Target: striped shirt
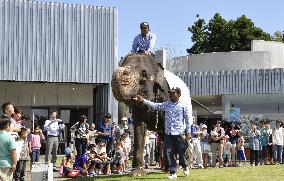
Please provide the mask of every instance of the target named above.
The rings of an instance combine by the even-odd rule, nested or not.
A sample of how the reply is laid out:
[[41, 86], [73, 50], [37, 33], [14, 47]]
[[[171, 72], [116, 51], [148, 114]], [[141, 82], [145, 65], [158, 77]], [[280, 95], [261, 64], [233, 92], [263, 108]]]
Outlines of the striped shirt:
[[168, 135], [179, 135], [185, 133], [186, 130], [188, 134], [189, 133], [191, 132], [188, 111], [188, 107], [180, 102], [173, 102], [169, 101], [161, 103], [155, 103], [144, 99], [144, 104], [148, 105], [154, 109], [165, 111], [165, 134]]
[[137, 53], [138, 50], [154, 52], [155, 45], [156, 41], [156, 35], [154, 33], [148, 32], [145, 38], [142, 34], [137, 35], [134, 39], [132, 46], [132, 50], [131, 53]]

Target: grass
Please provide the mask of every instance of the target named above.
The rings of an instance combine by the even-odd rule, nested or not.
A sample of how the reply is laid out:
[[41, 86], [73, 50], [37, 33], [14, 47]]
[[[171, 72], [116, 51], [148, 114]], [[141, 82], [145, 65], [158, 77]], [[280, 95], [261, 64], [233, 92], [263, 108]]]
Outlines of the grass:
[[[185, 177], [182, 172], [178, 172], [178, 180], [199, 181], [271, 181], [284, 181], [284, 165], [274, 165], [272, 166], [269, 165], [265, 166], [252, 167], [250, 166], [238, 167], [230, 167], [219, 169], [220, 168], [197, 169], [190, 170], [190, 176]], [[125, 181], [132, 180], [168, 180], [167, 178], [168, 174], [160, 172], [155, 173], [150, 173], [145, 176], [141, 177], [130, 177], [126, 175], [122, 176], [123, 175], [101, 176], [95, 179], [86, 177], [79, 177], [75, 179], [70, 179], [76, 181], [90, 181], [94, 180], [103, 181], [103, 180], [108, 181], [116, 181], [121, 180]]]

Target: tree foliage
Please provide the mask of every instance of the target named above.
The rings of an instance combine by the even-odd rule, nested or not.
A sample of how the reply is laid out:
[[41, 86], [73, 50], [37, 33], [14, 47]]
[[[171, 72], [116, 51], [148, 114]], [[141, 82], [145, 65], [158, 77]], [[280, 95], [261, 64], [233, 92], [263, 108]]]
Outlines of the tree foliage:
[[251, 50], [251, 40], [264, 40], [268, 41], [273, 39], [270, 34], [265, 32], [260, 28], [255, 26], [252, 20], [243, 15], [235, 20], [231, 20], [227, 21], [217, 12], [212, 19], [206, 24], [205, 20], [197, 16], [197, 20], [188, 30], [192, 35], [191, 39], [193, 43], [192, 47], [186, 50], [190, 54], [196, 54], [213, 52], [242, 51], [247, 51]]
[[283, 32], [277, 31], [274, 33], [273, 40], [279, 42], [284, 42], [284, 39]]
[[200, 18], [199, 19], [199, 15], [197, 15], [198, 20], [190, 27], [189, 26], [188, 31], [192, 32], [192, 36], [191, 38], [192, 42], [194, 42], [193, 46], [191, 48], [187, 49], [187, 52], [191, 52], [193, 54], [197, 54], [201, 53], [206, 49], [207, 41], [207, 34], [206, 29], [207, 31], [207, 26], [205, 20]]

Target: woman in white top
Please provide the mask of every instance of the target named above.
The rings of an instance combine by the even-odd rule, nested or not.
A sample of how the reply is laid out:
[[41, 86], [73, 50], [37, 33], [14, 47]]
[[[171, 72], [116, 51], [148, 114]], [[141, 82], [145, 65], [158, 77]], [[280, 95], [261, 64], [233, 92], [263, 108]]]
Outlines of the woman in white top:
[[274, 143], [273, 148], [273, 158], [275, 163], [280, 164], [282, 161], [283, 143], [283, 130], [282, 132], [283, 128], [281, 126], [282, 122], [281, 120], [277, 120], [276, 122], [276, 126], [273, 130]]

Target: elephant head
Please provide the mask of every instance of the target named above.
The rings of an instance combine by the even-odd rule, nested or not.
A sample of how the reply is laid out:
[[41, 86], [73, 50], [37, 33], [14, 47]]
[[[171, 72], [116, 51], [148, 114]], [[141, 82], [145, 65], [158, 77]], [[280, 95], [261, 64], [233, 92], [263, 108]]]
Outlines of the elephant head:
[[166, 81], [164, 77], [164, 72], [162, 67], [154, 60], [152, 56], [143, 54], [134, 54], [128, 56], [123, 62], [119, 68], [113, 73], [112, 78], [112, 91], [114, 96], [118, 101], [125, 102], [128, 106], [132, 107], [136, 104], [131, 98], [138, 94], [149, 100], [155, 99], [154, 98], [156, 91], [160, 91], [160, 93], [165, 93], [164, 89], [168, 87]]

